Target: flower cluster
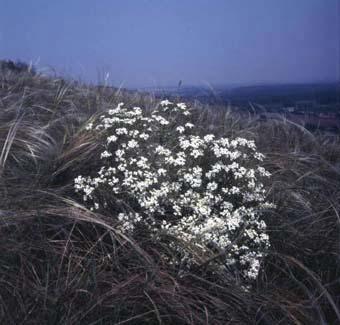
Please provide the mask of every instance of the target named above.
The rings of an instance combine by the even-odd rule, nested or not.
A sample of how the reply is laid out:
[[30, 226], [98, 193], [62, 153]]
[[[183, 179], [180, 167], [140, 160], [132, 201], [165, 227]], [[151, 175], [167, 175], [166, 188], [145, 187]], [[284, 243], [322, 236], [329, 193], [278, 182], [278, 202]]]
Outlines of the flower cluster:
[[[99, 118], [99, 122], [86, 125], [86, 130], [90, 132], [98, 132], [104, 136], [102, 156], [103, 166], [94, 176], [78, 176], [75, 180], [75, 190], [83, 195], [83, 200], [89, 203], [92, 209], [101, 209], [114, 201], [114, 208], [117, 212], [117, 223], [120, 230], [132, 235], [138, 226], [148, 230], [151, 235], [159, 240], [165, 237], [177, 238], [170, 244], [178, 253], [180, 263], [185, 256], [188, 265], [199, 264], [211, 259], [220, 267], [240, 270], [245, 279], [255, 279], [258, 273], [261, 261], [269, 246], [269, 239], [266, 233], [266, 224], [261, 218], [261, 209], [271, 204], [265, 201], [265, 191], [261, 179], [271, 175], [260, 164], [264, 156], [257, 151], [254, 141], [241, 138], [217, 138], [212, 134], [200, 135], [198, 129], [190, 120], [191, 112], [184, 103], [175, 104], [165, 100], [150, 112], [144, 112], [140, 107], [126, 108], [122, 103]], [[109, 195], [105, 199], [95, 193], [104, 189]], [[214, 256], [221, 256], [217, 260]]]

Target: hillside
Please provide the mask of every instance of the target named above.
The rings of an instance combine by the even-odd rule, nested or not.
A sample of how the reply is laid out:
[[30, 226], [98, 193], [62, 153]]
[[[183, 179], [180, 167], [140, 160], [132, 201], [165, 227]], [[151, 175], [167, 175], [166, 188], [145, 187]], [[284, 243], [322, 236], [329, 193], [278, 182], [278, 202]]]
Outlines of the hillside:
[[[184, 118], [189, 129], [192, 125], [197, 139], [209, 133], [217, 138], [255, 140], [257, 150], [266, 156], [260, 165], [272, 174], [263, 180], [266, 201], [274, 204], [261, 212], [269, 242], [254, 278], [247, 279], [241, 271], [242, 263], [230, 268], [220, 263], [220, 258], [229, 253], [202, 243], [189, 243], [174, 232], [159, 237], [150, 235], [150, 230], [143, 223], [131, 232], [124, 232], [119, 215], [123, 209], [144, 211], [134, 198], [127, 200], [129, 193], [112, 195], [106, 183], [95, 192], [94, 200], [100, 207], [96, 210], [75, 187], [75, 179], [81, 175], [93, 175], [104, 164], [100, 156], [103, 152], [102, 133], [91, 127], [124, 102], [124, 107], [141, 107], [135, 110], [153, 122], [158, 119], [154, 112], [162, 107], [154, 96], [105, 87], [97, 87], [45, 76], [27, 71], [14, 72], [9, 69], [0, 70], [0, 169], [1, 173], [0, 230], [0, 324], [314, 324], [336, 324], [340, 323], [339, 258], [340, 184], [340, 138], [312, 132], [286, 120], [261, 120], [237, 116], [222, 105], [213, 107], [197, 103], [186, 103], [193, 113]], [[182, 130], [171, 132], [164, 125], [157, 130], [151, 144], [178, 146]], [[174, 247], [181, 246], [195, 258], [189, 268], [182, 267], [185, 261]], [[146, 146], [131, 151], [132, 158], [140, 155], [157, 158], [151, 155], [152, 146]], [[202, 156], [202, 166], [208, 168], [212, 157]], [[154, 217], [156, 221], [169, 211], [167, 206]], [[246, 167], [251, 169], [257, 167], [251, 160]], [[174, 118], [174, 123], [183, 122]], [[239, 203], [235, 197], [234, 206]]]

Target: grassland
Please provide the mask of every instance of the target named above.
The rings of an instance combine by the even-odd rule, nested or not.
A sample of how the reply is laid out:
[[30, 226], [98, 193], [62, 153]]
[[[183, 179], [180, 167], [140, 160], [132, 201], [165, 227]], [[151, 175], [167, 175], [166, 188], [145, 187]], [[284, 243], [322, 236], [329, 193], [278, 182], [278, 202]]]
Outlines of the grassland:
[[267, 155], [263, 166], [273, 174], [266, 184], [269, 200], [276, 204], [276, 208], [265, 213], [271, 247], [255, 283], [248, 291], [227, 276], [214, 274], [203, 266], [180, 277], [162, 257], [167, 248], [163, 244], [151, 242], [142, 232], [131, 239], [116, 232], [114, 211], [109, 209], [97, 213], [89, 210], [74, 190], [74, 177], [88, 174], [99, 166], [100, 145], [95, 135], [83, 131], [89, 121], [120, 102], [149, 110], [159, 101], [151, 95], [139, 94], [111, 88], [91, 86], [55, 77], [47, 77], [28, 72], [2, 71], [0, 75], [0, 192], [0, 324], [271, 324], [338, 324], [340, 320], [339, 258], [340, 192], [340, 139], [317, 133], [312, 134], [302, 127], [286, 121], [259, 121], [237, 117], [224, 107], [212, 107], [196, 104], [193, 122], [201, 128], [228, 137], [242, 136], [256, 141], [259, 151]]

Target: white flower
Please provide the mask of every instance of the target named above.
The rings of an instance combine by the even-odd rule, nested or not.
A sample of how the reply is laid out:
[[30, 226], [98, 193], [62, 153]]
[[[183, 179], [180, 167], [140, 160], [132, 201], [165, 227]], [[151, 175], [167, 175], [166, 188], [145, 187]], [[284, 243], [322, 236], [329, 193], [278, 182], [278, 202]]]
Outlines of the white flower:
[[131, 132], [130, 130], [128, 134], [132, 137], [137, 137], [139, 135], [139, 131], [137, 130], [131, 130]]
[[84, 128], [87, 130], [91, 130], [93, 127], [93, 123], [88, 123], [86, 127]]
[[103, 158], [107, 158], [112, 156], [112, 153], [108, 152], [109, 151], [105, 151], [103, 152], [102, 152], [100, 157]]
[[116, 132], [117, 135], [128, 134], [128, 132], [126, 128], [118, 128], [117, 127]]
[[148, 161], [148, 159], [144, 157], [140, 157], [140, 158], [137, 162], [137, 166], [140, 168], [147, 169], [149, 168]]
[[179, 103], [178, 102], [177, 107], [183, 110], [185, 110], [187, 108], [185, 103]]
[[218, 184], [215, 182], [209, 182], [207, 185], [207, 190], [210, 191], [214, 191], [218, 188]]
[[176, 129], [176, 131], [180, 132], [178, 133], [183, 133], [185, 130], [186, 129], [182, 126], [178, 126]]
[[147, 133], [141, 133], [139, 136], [141, 139], [146, 140], [150, 137], [149, 136]]
[[160, 145], [155, 148], [155, 153], [159, 154], [160, 155], [169, 156], [171, 155], [171, 151], [170, 150], [163, 147], [163, 146]]
[[142, 109], [139, 107], [133, 107], [133, 115], [142, 115]]
[[160, 104], [162, 106], [167, 106], [173, 104], [173, 103], [166, 99], [166, 100], [161, 101]]
[[159, 174], [157, 175], [163, 176], [161, 175], [166, 175], [166, 173], [167, 173], [165, 169], [161, 168], [159, 168], [157, 172]]
[[203, 156], [204, 154], [202, 150], [195, 149], [189, 154], [195, 158], [198, 158], [199, 156]]
[[215, 137], [213, 134], [209, 134], [207, 135], [206, 135], [203, 137], [204, 141], [208, 143], [209, 142], [213, 141]]
[[135, 148], [139, 146], [138, 142], [136, 140], [132, 139], [133, 140], [128, 141], [128, 147], [131, 148]]
[[[92, 122], [88, 130], [99, 130], [104, 139], [104, 145], [112, 150], [109, 144], [114, 143], [115, 151], [106, 150], [100, 154], [100, 158], [115, 157], [105, 162], [92, 176], [78, 176], [74, 181], [74, 189], [93, 210], [105, 209], [107, 203], [99, 204], [103, 191], [113, 195], [112, 202], [120, 202], [115, 208], [117, 212], [117, 227], [121, 232], [133, 235], [133, 231], [140, 225], [149, 232], [153, 240], [161, 240], [160, 231], [180, 240], [171, 241], [168, 248], [176, 251], [171, 262], [181, 266], [184, 262], [175, 256], [186, 256], [185, 264], [188, 268], [195, 263], [202, 263], [190, 252], [194, 251], [208, 259], [213, 255], [212, 247], [222, 251], [228, 247], [228, 254], [224, 260], [213, 262], [211, 266], [221, 270], [226, 265], [238, 265], [245, 278], [251, 280], [256, 278], [263, 258], [269, 245], [269, 238], [266, 232], [266, 224], [261, 218], [262, 209], [274, 206], [266, 201], [264, 186], [260, 180], [271, 175], [263, 166], [256, 166], [265, 157], [256, 151], [255, 142], [244, 138], [218, 138], [212, 134], [200, 134], [193, 123], [188, 122], [183, 125], [183, 115], [190, 115], [185, 103], [176, 104], [170, 109], [171, 102], [165, 100], [149, 114], [138, 107], [124, 108], [122, 103], [99, 118], [98, 123]], [[171, 128], [163, 127], [171, 123]], [[171, 129], [176, 134], [170, 135]]]
[[153, 113], [152, 117], [158, 122], [162, 125], [168, 125], [169, 123], [170, 122], [163, 117], [159, 115], [154, 115]]
[[125, 153], [125, 151], [120, 149], [118, 149], [115, 153], [115, 154], [118, 158], [122, 158]]
[[114, 135], [113, 135], [111, 137], [110, 135], [107, 139], [107, 142], [108, 144], [112, 142], [116, 142], [118, 138]]

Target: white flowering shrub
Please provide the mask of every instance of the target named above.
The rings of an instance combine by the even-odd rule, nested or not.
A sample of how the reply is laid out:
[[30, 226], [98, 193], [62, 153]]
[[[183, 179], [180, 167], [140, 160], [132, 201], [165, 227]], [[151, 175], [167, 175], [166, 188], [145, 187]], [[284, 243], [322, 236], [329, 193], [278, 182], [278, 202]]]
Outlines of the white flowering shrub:
[[[75, 190], [83, 195], [83, 200], [96, 210], [110, 206], [115, 208], [119, 230], [132, 235], [137, 228], [147, 230], [154, 239], [175, 238], [170, 245], [178, 254], [179, 259], [170, 262], [174, 263], [186, 261], [186, 265], [199, 264], [211, 259], [216, 266], [240, 270], [245, 279], [255, 279], [258, 273], [261, 261], [269, 246], [269, 239], [266, 233], [266, 224], [261, 218], [261, 210], [269, 205], [265, 199], [265, 191], [261, 179], [270, 175], [260, 164], [264, 156], [256, 151], [255, 142], [241, 138], [217, 138], [212, 134], [200, 135], [201, 131], [190, 122], [191, 111], [183, 103], [175, 104], [165, 100], [155, 109], [147, 113], [136, 107], [130, 109], [121, 104], [100, 117], [97, 123], [89, 123], [86, 128], [88, 132], [97, 132], [103, 137], [102, 166], [94, 175], [78, 176], [75, 180]], [[96, 194], [100, 191], [109, 194], [105, 197]]]

